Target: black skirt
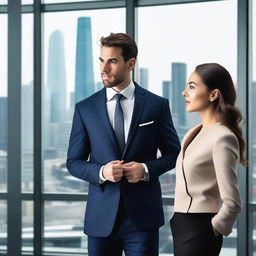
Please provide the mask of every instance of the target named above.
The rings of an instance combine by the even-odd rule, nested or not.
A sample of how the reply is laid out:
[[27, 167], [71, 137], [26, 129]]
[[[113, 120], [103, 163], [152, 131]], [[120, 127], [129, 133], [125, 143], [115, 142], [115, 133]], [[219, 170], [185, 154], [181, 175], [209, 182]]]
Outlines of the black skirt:
[[216, 213], [174, 213], [174, 214], [170, 221], [171, 230], [172, 230], [174, 249], [174, 256], [218, 256], [222, 247], [223, 237], [222, 235], [215, 236], [212, 226], [211, 220]]

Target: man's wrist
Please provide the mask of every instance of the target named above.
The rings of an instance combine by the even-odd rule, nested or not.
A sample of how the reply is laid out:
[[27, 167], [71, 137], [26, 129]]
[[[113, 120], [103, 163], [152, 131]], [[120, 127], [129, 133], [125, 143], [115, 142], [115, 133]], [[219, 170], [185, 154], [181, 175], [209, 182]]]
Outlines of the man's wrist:
[[102, 184], [108, 180], [104, 178], [106, 177], [103, 176], [103, 170], [105, 166], [105, 165], [101, 167], [99, 174], [99, 183]]
[[141, 181], [149, 181], [149, 172], [147, 167], [145, 163], [142, 163], [142, 164], [144, 168], [144, 174], [142, 178], [141, 177]]

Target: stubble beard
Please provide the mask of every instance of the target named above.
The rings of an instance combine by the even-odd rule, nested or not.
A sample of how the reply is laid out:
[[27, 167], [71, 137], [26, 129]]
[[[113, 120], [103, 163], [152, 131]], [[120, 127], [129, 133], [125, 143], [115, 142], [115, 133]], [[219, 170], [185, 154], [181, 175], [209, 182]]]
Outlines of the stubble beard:
[[111, 82], [112, 81], [102, 79], [104, 86], [104, 87], [108, 88], [112, 88], [117, 86], [123, 82], [124, 80], [120, 78], [116, 78]]

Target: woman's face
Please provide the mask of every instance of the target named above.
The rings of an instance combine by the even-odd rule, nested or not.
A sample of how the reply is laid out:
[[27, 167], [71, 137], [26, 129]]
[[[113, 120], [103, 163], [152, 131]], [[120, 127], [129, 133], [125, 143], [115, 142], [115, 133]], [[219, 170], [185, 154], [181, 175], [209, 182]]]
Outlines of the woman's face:
[[211, 106], [211, 101], [210, 97], [211, 93], [208, 88], [203, 82], [200, 76], [194, 71], [190, 76], [189, 79], [187, 88], [182, 93], [185, 98], [186, 107], [186, 111], [191, 112], [201, 112], [207, 109]]

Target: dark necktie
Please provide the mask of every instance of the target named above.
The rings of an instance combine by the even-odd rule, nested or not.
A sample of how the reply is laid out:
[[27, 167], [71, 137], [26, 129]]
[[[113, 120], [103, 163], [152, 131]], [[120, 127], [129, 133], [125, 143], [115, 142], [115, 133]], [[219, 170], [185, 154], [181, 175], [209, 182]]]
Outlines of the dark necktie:
[[123, 96], [122, 94], [117, 94], [115, 95], [116, 103], [114, 119], [114, 128], [117, 141], [121, 153], [123, 153], [123, 151], [125, 146], [125, 142], [124, 125], [124, 120], [123, 111], [121, 106], [120, 101]]

